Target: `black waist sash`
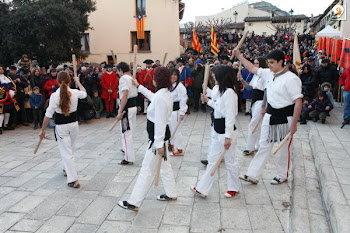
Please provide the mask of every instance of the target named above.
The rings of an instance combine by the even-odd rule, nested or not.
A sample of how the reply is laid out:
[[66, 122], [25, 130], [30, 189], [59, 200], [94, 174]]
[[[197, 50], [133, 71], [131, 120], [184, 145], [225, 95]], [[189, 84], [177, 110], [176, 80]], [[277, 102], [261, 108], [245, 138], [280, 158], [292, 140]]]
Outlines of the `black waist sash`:
[[137, 105], [137, 97], [132, 97], [134, 98], [129, 98], [124, 108], [125, 109], [131, 108], [132, 107], [136, 107]]
[[[214, 118], [214, 129], [216, 133], [221, 134], [225, 134], [225, 118], [217, 118], [219, 119]], [[236, 130], [236, 126], [234, 124], [234, 130]]]
[[274, 109], [269, 103], [266, 110], [267, 114], [271, 114], [270, 121], [270, 125], [286, 124], [288, 121], [287, 117], [292, 116], [293, 116], [295, 104], [290, 105], [283, 108], [278, 109]]
[[264, 91], [262, 91], [258, 89], [253, 89], [251, 94], [252, 104], [250, 105], [254, 106], [253, 105], [256, 101], [263, 100], [264, 96]]
[[128, 116], [128, 108], [136, 107], [137, 105], [137, 97], [133, 97], [128, 99], [123, 111], [125, 112], [121, 121], [122, 133], [126, 132], [126, 131], [130, 130], [130, 126]]
[[[154, 140], [154, 136], [155, 126], [153, 122], [147, 119], [147, 128], [148, 136], [149, 140], [153, 143], [151, 145], [153, 144]], [[171, 136], [170, 131], [170, 129], [168, 125], [166, 127], [165, 137], [164, 140], [165, 141], [169, 140]]]
[[71, 123], [78, 121], [78, 115], [76, 110], [75, 112], [71, 112], [68, 116], [66, 116], [63, 114], [57, 113], [56, 111], [55, 116], [55, 124], [58, 125], [66, 124]]
[[180, 103], [181, 102], [177, 101], [173, 103], [173, 111], [177, 111], [180, 110]]

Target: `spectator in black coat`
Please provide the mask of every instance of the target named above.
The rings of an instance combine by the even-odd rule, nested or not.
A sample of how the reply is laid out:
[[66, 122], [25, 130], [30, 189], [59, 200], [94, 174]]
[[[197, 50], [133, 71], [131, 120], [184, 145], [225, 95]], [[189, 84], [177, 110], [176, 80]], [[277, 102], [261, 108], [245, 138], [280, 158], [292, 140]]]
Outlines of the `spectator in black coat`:
[[302, 82], [302, 91], [303, 95], [312, 98], [314, 94], [314, 88], [315, 78], [313, 75], [312, 70], [310, 65], [306, 64], [302, 67], [302, 70], [299, 76]]
[[319, 69], [316, 73], [316, 77], [317, 85], [322, 85], [322, 83], [327, 82], [331, 83], [332, 87], [334, 87], [335, 83], [338, 82], [339, 78], [339, 73], [336, 68], [336, 67], [331, 65], [329, 59], [323, 59], [321, 63], [321, 67]]

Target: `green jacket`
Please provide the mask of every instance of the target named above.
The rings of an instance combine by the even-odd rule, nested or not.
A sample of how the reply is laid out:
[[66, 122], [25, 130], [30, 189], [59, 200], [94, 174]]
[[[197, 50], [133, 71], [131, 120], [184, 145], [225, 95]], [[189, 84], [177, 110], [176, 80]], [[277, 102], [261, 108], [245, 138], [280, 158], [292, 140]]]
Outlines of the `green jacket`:
[[93, 97], [92, 99], [93, 105], [95, 109], [95, 111], [99, 112], [103, 111], [104, 107], [103, 109], [103, 103], [101, 98], [99, 97]]

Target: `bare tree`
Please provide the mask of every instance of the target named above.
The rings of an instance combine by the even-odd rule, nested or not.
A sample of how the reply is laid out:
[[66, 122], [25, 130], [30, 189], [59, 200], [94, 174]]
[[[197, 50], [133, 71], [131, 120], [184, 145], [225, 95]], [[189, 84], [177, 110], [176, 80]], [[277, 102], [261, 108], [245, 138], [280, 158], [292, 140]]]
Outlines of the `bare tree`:
[[191, 34], [193, 30], [194, 29], [195, 29], [197, 33], [201, 33], [205, 31], [205, 27], [202, 22], [196, 23], [190, 22], [188, 22], [184, 24], [185, 29], [186, 33], [187, 34]]
[[232, 19], [230, 18], [224, 18], [222, 17], [221, 19], [217, 18], [210, 19], [208, 18], [206, 22], [206, 25], [209, 29], [212, 26], [214, 26], [215, 31], [219, 33], [221, 33], [228, 29], [232, 27]]

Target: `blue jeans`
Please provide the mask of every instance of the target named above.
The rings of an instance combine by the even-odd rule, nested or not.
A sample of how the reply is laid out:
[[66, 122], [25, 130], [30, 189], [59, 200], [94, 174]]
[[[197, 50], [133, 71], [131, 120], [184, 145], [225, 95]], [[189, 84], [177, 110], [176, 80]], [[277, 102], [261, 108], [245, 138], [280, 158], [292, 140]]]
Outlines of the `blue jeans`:
[[350, 118], [350, 91], [345, 91], [344, 89], [343, 93], [344, 105], [344, 120], [346, 120]]
[[101, 111], [95, 111], [96, 115], [95, 114], [95, 119], [100, 119], [101, 115]]

